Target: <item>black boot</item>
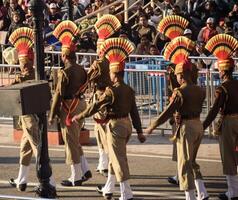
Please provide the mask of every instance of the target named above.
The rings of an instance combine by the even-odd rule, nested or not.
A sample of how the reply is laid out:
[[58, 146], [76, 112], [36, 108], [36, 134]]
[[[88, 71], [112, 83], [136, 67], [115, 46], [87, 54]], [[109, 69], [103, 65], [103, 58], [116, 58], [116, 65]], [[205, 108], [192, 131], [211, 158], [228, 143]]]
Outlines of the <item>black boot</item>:
[[44, 198], [52, 198], [52, 199], [57, 197], [56, 188], [50, 184], [48, 183], [44, 183], [40, 184], [39, 186], [37, 186], [35, 191], [37, 196]]
[[92, 174], [90, 170], [88, 171], [82, 176], [81, 181], [84, 182], [90, 179], [91, 177], [92, 179]]
[[81, 186], [82, 184], [82, 180], [75, 181], [74, 183], [68, 180], [63, 180], [61, 183], [62, 186], [70, 187], [77, 186]]
[[14, 179], [12, 177], [9, 181], [9, 182], [11, 186], [16, 188], [20, 191], [25, 191], [27, 187], [27, 184], [26, 183], [22, 184], [19, 184], [17, 188], [17, 184], [16, 184]]

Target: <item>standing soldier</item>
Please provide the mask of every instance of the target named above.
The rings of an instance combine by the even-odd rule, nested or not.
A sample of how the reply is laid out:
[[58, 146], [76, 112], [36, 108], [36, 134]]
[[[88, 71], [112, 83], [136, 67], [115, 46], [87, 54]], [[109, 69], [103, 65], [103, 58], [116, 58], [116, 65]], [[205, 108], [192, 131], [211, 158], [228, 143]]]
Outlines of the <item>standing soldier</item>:
[[219, 141], [221, 158], [223, 166], [223, 172], [226, 176], [228, 187], [228, 192], [219, 195], [219, 198], [223, 200], [229, 199], [236, 200], [238, 199], [238, 178], [237, 174], [238, 158], [238, 92], [238, 81], [233, 79], [232, 75], [234, 68], [234, 62], [231, 57], [232, 53], [238, 48], [238, 43], [236, 39], [229, 35], [223, 34], [219, 34], [210, 39], [206, 45], [205, 48], [218, 58], [217, 65], [222, 83], [216, 90], [215, 95], [215, 99], [213, 105], [206, 118], [203, 124], [204, 130], [207, 128], [216, 117], [219, 111], [220, 111], [221, 116], [218, 122], [216, 132], [219, 136]]
[[[100, 58], [91, 65], [88, 73], [89, 81], [93, 82], [94, 86], [94, 94], [91, 100], [92, 102], [96, 102], [104, 92], [106, 88], [111, 85], [109, 74], [109, 63], [107, 59], [100, 53], [100, 47], [104, 41], [115, 33], [121, 26], [120, 21], [114, 16], [109, 14], [99, 18], [95, 25], [96, 30], [98, 35], [97, 48], [97, 53]], [[105, 131], [108, 120], [105, 119], [106, 115], [106, 109], [100, 111], [94, 115], [94, 119], [96, 123], [94, 129], [95, 136], [96, 136], [99, 153], [99, 160], [97, 168], [97, 172], [101, 173], [102, 175], [107, 176], [108, 170], [108, 156], [107, 143]]]
[[147, 133], [151, 134], [154, 129], [168, 120], [172, 116], [175, 111], [179, 113], [180, 118], [175, 118], [176, 123], [178, 124], [176, 133], [178, 165], [178, 172], [180, 189], [185, 191], [186, 200], [196, 200], [195, 186], [197, 190], [199, 200], [203, 200], [209, 198], [202, 180], [202, 176], [199, 165], [196, 162], [196, 157], [201, 141], [203, 134], [202, 124], [200, 120], [200, 114], [202, 111], [202, 105], [205, 98], [205, 92], [199, 87], [192, 82], [191, 77], [192, 65], [188, 57], [189, 53], [194, 47], [194, 43], [186, 37], [181, 36], [174, 39], [169, 43], [165, 50], [164, 55], [165, 59], [170, 61], [176, 65], [175, 72], [180, 87], [175, 89], [172, 95], [170, 103], [166, 109], [166, 110], [161, 113], [157, 120], [152, 123], [147, 129]]
[[109, 157], [109, 172], [107, 181], [104, 188], [98, 187], [98, 192], [102, 193], [105, 199], [112, 199], [116, 180], [120, 183], [121, 196], [119, 200], [125, 200], [132, 199], [133, 195], [128, 180], [130, 175], [126, 152], [126, 145], [131, 135], [132, 129], [129, 114], [132, 120], [132, 123], [137, 132], [139, 141], [144, 143], [145, 138], [142, 132], [141, 123], [135, 100], [135, 95], [133, 89], [124, 83], [123, 79], [124, 71], [124, 61], [134, 49], [134, 47], [128, 40], [121, 38], [112, 38], [105, 41], [101, 48], [102, 52], [109, 61], [110, 63], [110, 78], [113, 84], [111, 87], [107, 87], [104, 93], [97, 102], [88, 106], [87, 109], [77, 116], [73, 117], [73, 121], [81, 120], [94, 114], [103, 108], [107, 108], [107, 115], [106, 117], [109, 121], [107, 125], [107, 137]]
[[[20, 117], [20, 124], [23, 130], [23, 135], [21, 139], [20, 152], [20, 165], [18, 177], [17, 179], [10, 179], [10, 183], [13, 187], [17, 187], [18, 191], [25, 191], [28, 183], [29, 167], [33, 153], [37, 157], [37, 147], [39, 143], [39, 137], [38, 116], [35, 114], [30, 114], [21, 116]], [[21, 74], [18, 76], [16, 78], [12, 84], [22, 83], [28, 80], [35, 80], [35, 72], [33, 67], [34, 59], [34, 54], [32, 49], [34, 38], [33, 30], [27, 27], [23, 27], [16, 30], [10, 36], [9, 40], [14, 46], [17, 49], [20, 66]], [[48, 198], [54, 198], [56, 195], [55, 183], [52, 177], [50, 177], [50, 182], [51, 186], [50, 191], [53, 193], [48, 193]]]
[[[60, 119], [61, 130], [63, 138], [65, 144], [66, 158], [66, 164], [71, 165], [71, 175], [68, 180], [64, 180], [60, 183], [64, 186], [78, 186], [82, 184], [82, 182], [87, 180], [92, 177], [91, 171], [89, 169], [88, 163], [85, 157], [81, 146], [79, 142], [79, 136], [81, 128], [83, 124], [83, 120], [80, 120], [79, 123], [71, 123], [71, 117], [77, 113], [79, 113], [86, 108], [86, 103], [84, 99], [83, 92], [87, 83], [87, 74], [83, 67], [76, 64], [76, 46], [74, 42], [75, 37], [79, 31], [76, 25], [71, 21], [67, 20], [60, 23], [56, 28], [53, 33], [55, 37], [59, 39], [62, 44], [62, 51], [61, 58], [64, 64], [64, 68], [60, 69], [58, 75], [58, 81], [51, 108], [49, 116], [49, 123], [51, 124], [53, 119], [55, 115], [58, 115]], [[80, 167], [82, 172], [82, 176], [81, 178]]]

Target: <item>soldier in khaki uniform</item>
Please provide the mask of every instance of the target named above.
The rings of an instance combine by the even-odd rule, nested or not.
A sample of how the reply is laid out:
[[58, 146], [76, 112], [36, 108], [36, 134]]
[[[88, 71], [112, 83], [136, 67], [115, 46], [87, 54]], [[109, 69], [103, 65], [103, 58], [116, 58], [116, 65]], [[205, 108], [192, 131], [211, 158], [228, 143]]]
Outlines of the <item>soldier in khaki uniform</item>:
[[238, 81], [233, 79], [232, 74], [234, 67], [234, 61], [230, 57], [234, 51], [238, 48], [238, 43], [236, 39], [229, 35], [224, 34], [220, 34], [215, 36], [209, 40], [205, 47], [209, 51], [218, 58], [217, 65], [222, 83], [215, 91], [215, 99], [213, 105], [206, 118], [203, 124], [204, 129], [206, 129], [216, 117], [219, 111], [221, 115], [218, 126], [216, 132], [219, 133], [219, 141], [221, 158], [223, 166], [223, 172], [226, 176], [228, 187], [228, 191], [219, 195], [219, 198], [223, 200], [229, 199], [234, 200], [238, 200], [238, 178], [237, 174], [238, 158]]
[[[20, 150], [20, 166], [19, 173], [17, 179], [10, 179], [10, 183], [13, 187], [17, 187], [19, 191], [25, 191], [27, 186], [28, 181], [29, 167], [33, 153], [37, 157], [37, 148], [39, 141], [38, 115], [34, 114], [30, 114], [28, 115], [24, 115], [19, 117], [20, 124], [23, 131], [23, 135], [21, 139]], [[15, 47], [17, 49], [20, 66], [21, 74], [16, 76], [15, 80], [12, 84], [22, 83], [28, 80], [35, 80], [35, 72], [33, 67], [34, 57], [33, 49], [32, 48], [34, 39], [33, 34], [33, 30], [29, 28], [25, 27], [24, 28], [20, 28], [13, 32], [10, 37], [9, 40]], [[50, 183], [53, 187], [52, 188], [53, 196], [56, 196], [55, 183], [52, 177], [50, 177]]]
[[124, 66], [123, 62], [134, 49], [134, 47], [128, 40], [120, 38], [113, 38], [111, 39], [107, 39], [102, 46], [102, 51], [110, 63], [110, 78], [113, 83], [113, 86], [107, 87], [104, 93], [97, 102], [88, 106], [87, 109], [77, 116], [73, 117], [73, 121], [80, 120], [85, 117], [89, 117], [103, 108], [107, 108], [107, 114], [106, 119], [110, 120], [107, 124], [107, 138], [109, 157], [109, 172], [107, 181], [103, 188], [99, 187], [98, 192], [102, 193], [105, 199], [112, 199], [116, 180], [120, 183], [121, 196], [119, 200], [128, 200], [133, 198], [133, 196], [128, 180], [130, 176], [128, 163], [126, 153], [126, 145], [131, 135], [132, 131], [131, 122], [129, 118], [129, 113], [132, 120], [132, 123], [138, 134], [138, 139], [142, 142], [146, 141], [142, 132], [141, 123], [135, 100], [135, 95], [133, 89], [131, 88], [123, 82]]
[[[169, 96], [172, 96], [172, 93], [175, 88], [179, 87], [179, 83], [177, 81], [175, 73], [175, 65], [170, 65], [169, 67], [168, 65], [169, 77]], [[192, 64], [191, 78], [192, 82], [196, 85], [197, 84], [198, 74], [198, 70], [195, 64]], [[171, 121], [169, 121], [172, 127], [172, 134], [175, 134], [176, 132], [176, 127], [175, 118], [178, 117], [179, 117], [177, 111], [170, 120]], [[168, 177], [168, 182], [172, 184], [179, 185], [179, 183], [178, 174], [174, 175], [176, 176], [172, 176]], [[176, 141], [173, 141], [173, 145], [172, 158], [173, 161], [177, 162], [177, 152]]]
[[56, 114], [60, 119], [61, 130], [63, 139], [65, 144], [66, 158], [66, 164], [71, 165], [71, 175], [68, 180], [64, 180], [60, 183], [64, 186], [78, 186], [82, 184], [82, 182], [87, 180], [92, 177], [91, 171], [89, 170], [88, 163], [85, 157], [81, 146], [79, 142], [79, 136], [81, 128], [83, 124], [83, 120], [81, 120], [77, 123], [71, 123], [71, 117], [77, 113], [82, 112], [86, 107], [86, 103], [83, 96], [84, 89], [87, 84], [87, 74], [83, 67], [76, 64], [76, 56], [75, 52], [76, 48], [74, 41], [74, 35], [72, 35], [72, 31], [76, 36], [78, 33], [78, 28], [72, 21], [67, 20], [60, 23], [56, 28], [53, 33], [62, 43], [62, 52], [61, 57], [64, 64], [64, 68], [60, 69], [58, 75], [58, 81], [51, 108], [49, 116], [49, 123], [52, 123], [52, 120]]
[[[95, 91], [91, 100], [92, 102], [96, 102], [104, 92], [107, 86], [111, 85], [109, 74], [109, 62], [105, 57], [100, 54], [100, 47], [104, 41], [116, 32], [121, 26], [120, 22], [115, 16], [107, 14], [98, 19], [95, 25], [96, 31], [99, 37], [97, 43], [97, 53], [99, 57], [90, 67], [88, 73], [89, 81], [93, 83]], [[106, 115], [106, 109], [104, 109], [95, 114], [94, 117], [95, 122], [94, 133], [96, 137], [99, 153], [99, 160], [97, 168], [97, 172], [101, 173], [102, 175], [107, 176], [108, 170], [108, 155], [106, 135], [105, 130], [106, 132], [106, 125], [108, 121], [105, 119]]]
[[[175, 72], [180, 87], [175, 89], [172, 95], [171, 101], [167, 108], [160, 115], [148, 128], [146, 131], [150, 135], [154, 129], [168, 120], [175, 112], [179, 112], [180, 120], [176, 119], [177, 127], [176, 137], [177, 145], [178, 170], [180, 189], [185, 191], [186, 200], [197, 200], [195, 199], [203, 200], [209, 198], [202, 180], [202, 176], [199, 165], [196, 162], [196, 157], [201, 141], [203, 134], [202, 124], [200, 120], [200, 114], [202, 111], [202, 105], [205, 98], [205, 91], [193, 83], [191, 79], [192, 64], [188, 59], [189, 52], [194, 48], [193, 42], [187, 38], [181, 37], [177, 37], [169, 43], [164, 53], [165, 59], [170, 61], [176, 65]], [[195, 186], [198, 194], [198, 199], [195, 195]]]

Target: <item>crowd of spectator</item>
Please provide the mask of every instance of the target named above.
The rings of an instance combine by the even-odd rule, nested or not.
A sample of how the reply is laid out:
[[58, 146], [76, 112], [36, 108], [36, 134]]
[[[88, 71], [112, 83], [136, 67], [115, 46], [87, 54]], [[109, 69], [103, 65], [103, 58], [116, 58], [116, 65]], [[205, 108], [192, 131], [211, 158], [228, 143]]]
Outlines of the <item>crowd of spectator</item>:
[[[154, 9], [151, 5], [145, 6], [151, 0], [145, 0], [135, 4], [133, 8], [129, 10], [129, 16], [130, 20], [126, 23], [121, 23], [122, 27], [117, 36], [129, 38], [136, 46], [135, 54], [152, 55], [159, 55], [163, 53], [165, 45], [170, 40], [156, 30], [160, 21], [165, 17], [169, 15], [178, 15], [184, 17], [189, 21], [189, 25], [183, 34], [196, 42], [196, 51], [193, 52], [193, 55], [198, 56], [204, 54], [204, 47], [207, 41], [213, 36], [219, 33], [226, 33], [238, 38], [238, 1], [226, 0], [156, 0]], [[77, 21], [82, 33], [79, 37], [79, 51], [84, 52], [96, 52], [96, 45], [97, 35], [93, 27], [98, 15], [90, 15], [91, 13], [113, 2], [113, 0], [72, 0], [73, 8], [73, 20]], [[29, 0], [0, 0], [0, 31], [8, 31], [6, 42], [8, 42], [8, 38], [11, 33], [19, 27], [26, 26], [33, 27], [32, 14], [29, 8]], [[44, 15], [44, 32], [47, 33], [52, 31], [59, 22], [67, 18], [67, 0], [46, 0]], [[99, 13], [101, 15], [109, 13], [117, 16], [121, 22], [124, 22], [124, 3], [119, 3]], [[51, 37], [45, 40], [49, 44], [56, 42]], [[81, 17], [90, 16], [81, 20]]]

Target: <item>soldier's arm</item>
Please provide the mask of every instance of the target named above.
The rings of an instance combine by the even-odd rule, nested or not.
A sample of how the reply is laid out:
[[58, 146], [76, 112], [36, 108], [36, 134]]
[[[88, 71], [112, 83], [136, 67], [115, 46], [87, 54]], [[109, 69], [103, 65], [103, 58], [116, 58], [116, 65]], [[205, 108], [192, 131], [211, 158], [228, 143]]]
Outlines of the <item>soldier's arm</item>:
[[141, 121], [138, 110], [136, 104], [135, 99], [134, 97], [132, 104], [132, 109], [130, 113], [130, 114], [132, 121], [133, 126], [136, 130], [138, 135], [139, 134], [143, 132], [142, 129]]
[[103, 109], [108, 105], [112, 104], [114, 99], [113, 98], [113, 93], [111, 89], [107, 88], [104, 93], [104, 94], [99, 97], [98, 101], [93, 102], [89, 104], [85, 110], [78, 115], [74, 116], [72, 119], [72, 121], [75, 121], [80, 120], [87, 117], [91, 116], [99, 111]]
[[172, 95], [170, 103], [167, 107], [159, 116], [152, 124], [148, 127], [147, 132], [149, 134], [158, 126], [159, 126], [164, 123], [170, 118], [172, 117], [174, 112], [181, 106], [182, 102], [182, 97], [181, 93], [177, 90], [175, 90]]
[[216, 89], [215, 94], [215, 100], [212, 107], [209, 112], [204, 122], [203, 121], [203, 126], [204, 130], [209, 126], [216, 117], [218, 113], [219, 112], [221, 107], [224, 105], [225, 99], [225, 95], [226, 95], [222, 88], [220, 87]]
[[65, 88], [68, 82], [68, 78], [66, 74], [63, 70], [60, 70], [58, 73], [58, 80], [56, 90], [54, 94], [52, 103], [49, 116], [49, 123], [53, 119], [57, 112], [57, 109], [59, 109], [61, 101], [62, 101], [62, 97], [63, 97], [65, 92]]

